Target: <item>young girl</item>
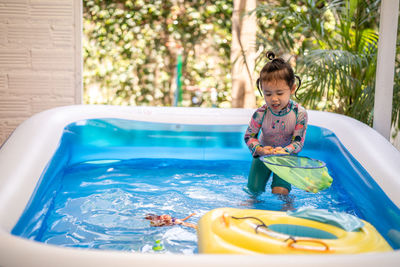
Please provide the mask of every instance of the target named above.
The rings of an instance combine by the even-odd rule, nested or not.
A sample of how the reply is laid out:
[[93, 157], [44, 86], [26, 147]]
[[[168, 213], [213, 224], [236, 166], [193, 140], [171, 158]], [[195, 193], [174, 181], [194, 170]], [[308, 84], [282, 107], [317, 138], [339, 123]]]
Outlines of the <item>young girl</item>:
[[[296, 153], [300, 152], [303, 146], [307, 125], [307, 114], [306, 110], [290, 98], [296, 91], [300, 87], [301, 81], [299, 77], [295, 75], [290, 65], [281, 58], [275, 58], [275, 54], [271, 52], [267, 52], [267, 57], [270, 61], [262, 68], [260, 75], [257, 81], [257, 88], [263, 93], [266, 104], [256, 110], [252, 117], [244, 139], [252, 154], [253, 158], [247, 186], [251, 193], [258, 194], [265, 191], [266, 184], [271, 174], [271, 172], [261, 161], [258, 157], [270, 154], [283, 154]], [[273, 194], [280, 194], [285, 195], [289, 194], [291, 188], [290, 184], [274, 174], [271, 186]], [[297, 78], [299, 83], [296, 89], [295, 78]]]

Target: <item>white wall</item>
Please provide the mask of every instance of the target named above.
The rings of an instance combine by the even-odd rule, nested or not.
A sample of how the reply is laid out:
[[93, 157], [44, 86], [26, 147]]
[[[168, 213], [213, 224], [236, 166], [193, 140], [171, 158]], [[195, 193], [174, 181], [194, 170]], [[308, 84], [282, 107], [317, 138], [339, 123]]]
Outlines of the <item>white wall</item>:
[[23, 121], [35, 113], [54, 107], [81, 103], [82, 93], [82, 58], [81, 54], [82, 5], [81, 0], [0, 0], [0, 145], [4, 142], [11, 132]]

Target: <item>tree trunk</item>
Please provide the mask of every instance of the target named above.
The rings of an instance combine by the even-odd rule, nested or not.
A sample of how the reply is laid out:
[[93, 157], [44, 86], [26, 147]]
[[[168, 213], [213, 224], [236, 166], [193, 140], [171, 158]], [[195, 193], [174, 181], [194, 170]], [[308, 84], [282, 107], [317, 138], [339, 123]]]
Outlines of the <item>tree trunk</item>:
[[231, 52], [232, 74], [232, 107], [239, 108], [256, 108], [256, 100], [254, 91], [255, 85], [255, 80], [253, 77], [253, 72], [255, 67], [256, 47], [256, 32], [257, 26], [255, 12], [251, 16], [246, 13], [256, 8], [256, 0], [234, 0], [234, 9], [232, 17], [232, 43]]

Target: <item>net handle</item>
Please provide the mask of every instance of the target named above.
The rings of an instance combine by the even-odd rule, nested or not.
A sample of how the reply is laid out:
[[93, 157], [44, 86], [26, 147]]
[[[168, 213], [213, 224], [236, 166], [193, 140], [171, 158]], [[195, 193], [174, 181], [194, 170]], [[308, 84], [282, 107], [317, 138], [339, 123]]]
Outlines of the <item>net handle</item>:
[[[276, 166], [291, 168], [311, 169], [318, 169], [326, 167], [326, 163], [320, 160], [319, 160], [304, 156], [297, 156], [285, 154], [270, 154], [272, 155], [267, 155], [260, 157], [260, 160], [264, 162], [265, 163], [270, 164]], [[272, 163], [266, 160], [266, 158], [273, 157], [275, 156], [286, 157], [288, 156], [300, 158], [304, 158], [310, 160], [318, 162], [322, 165], [320, 166], [308, 166], [310, 167], [304, 166], [290, 166], [274, 163]]]

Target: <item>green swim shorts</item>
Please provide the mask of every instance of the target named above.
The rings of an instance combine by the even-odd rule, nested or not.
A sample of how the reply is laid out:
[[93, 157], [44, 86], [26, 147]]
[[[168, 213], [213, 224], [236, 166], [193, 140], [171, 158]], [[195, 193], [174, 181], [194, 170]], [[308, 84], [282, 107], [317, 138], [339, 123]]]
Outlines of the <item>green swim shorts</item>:
[[[271, 176], [271, 172], [259, 158], [254, 158], [251, 165], [248, 181], [248, 185], [247, 186], [249, 190], [253, 193], [258, 194], [265, 191], [266, 184]], [[271, 188], [278, 187], [282, 187], [286, 188], [290, 193], [291, 189], [291, 184], [282, 179], [274, 173], [273, 175], [273, 179], [271, 184]]]

